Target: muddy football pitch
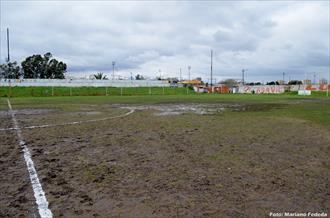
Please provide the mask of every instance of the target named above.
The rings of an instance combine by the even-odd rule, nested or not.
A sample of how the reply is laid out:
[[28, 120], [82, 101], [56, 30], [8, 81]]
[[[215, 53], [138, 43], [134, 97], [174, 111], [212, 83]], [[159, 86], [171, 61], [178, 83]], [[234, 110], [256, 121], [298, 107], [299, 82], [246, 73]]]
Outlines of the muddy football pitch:
[[0, 98], [0, 191], [0, 217], [87, 217], [269, 217], [270, 213], [283, 212], [322, 212], [330, 214], [330, 103], [329, 98], [286, 96], [229, 95], [224, 96], [205, 96], [105, 97]]

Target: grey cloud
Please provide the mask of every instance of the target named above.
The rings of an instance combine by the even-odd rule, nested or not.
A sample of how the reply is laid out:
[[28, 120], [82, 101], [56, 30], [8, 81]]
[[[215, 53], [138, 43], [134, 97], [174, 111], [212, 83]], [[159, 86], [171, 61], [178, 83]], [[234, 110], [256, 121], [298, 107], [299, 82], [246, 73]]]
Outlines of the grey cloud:
[[[242, 67], [248, 67], [255, 70], [250, 75], [256, 78], [260, 76], [274, 76], [278, 69], [292, 69], [303, 74], [305, 69], [311, 70], [315, 69], [328, 72], [327, 62], [329, 46], [328, 39], [329, 33], [325, 17], [329, 17], [329, 12], [321, 8], [329, 7], [329, 3], [311, 2], [297, 3], [289, 2], [141, 2], [83, 1], [79, 2], [71, 1], [46, 2], [32, 1], [25, 2], [19, 1], [1, 1], [1, 50], [0, 61], [4, 61], [6, 51], [5, 40], [5, 28], [9, 27], [11, 31], [11, 51], [13, 59], [20, 60], [31, 54], [51, 52], [57, 57], [66, 61], [71, 72], [112, 71], [111, 61], [115, 60], [122, 74], [137, 71], [153, 77], [154, 72], [160, 69], [169, 75], [178, 71], [179, 67], [184, 68], [191, 64], [196, 75], [200, 73], [207, 77], [209, 69], [209, 52], [212, 47], [216, 55], [214, 65], [216, 74], [221, 77], [239, 74]], [[310, 11], [312, 20], [308, 23], [293, 23], [289, 31], [280, 29], [282, 24], [278, 18], [280, 14], [295, 16], [292, 12], [304, 9], [305, 5], [317, 7]], [[308, 32], [296, 38], [292, 33], [295, 29], [296, 25], [313, 27], [313, 32]]]
[[314, 66], [329, 67], [330, 65], [330, 61], [329, 52], [328, 54], [326, 53], [314, 51], [309, 51], [305, 56], [306, 64], [309, 64], [310, 66]]
[[217, 44], [222, 48], [226, 50], [237, 51], [253, 51], [257, 49], [259, 43], [260, 43], [266, 38], [271, 35], [272, 28], [276, 26], [276, 22], [269, 20], [262, 20], [264, 19], [259, 20], [254, 16], [248, 18], [250, 19], [244, 19], [240, 24], [233, 28], [228, 30], [218, 30], [213, 36]]
[[242, 35], [238, 35], [238, 33], [230, 33], [218, 30], [214, 35], [214, 37], [216, 41], [219, 46], [220, 47], [226, 50], [235, 51], [244, 51], [246, 50], [251, 51], [256, 50], [256, 49], [258, 45], [258, 40], [255, 36], [243, 33], [239, 33]]

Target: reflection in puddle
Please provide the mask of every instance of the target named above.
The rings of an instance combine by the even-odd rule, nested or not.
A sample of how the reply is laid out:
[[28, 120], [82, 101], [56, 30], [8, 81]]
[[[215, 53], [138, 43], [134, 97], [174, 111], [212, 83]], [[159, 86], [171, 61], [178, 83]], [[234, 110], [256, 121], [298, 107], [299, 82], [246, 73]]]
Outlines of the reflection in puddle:
[[224, 111], [225, 110], [225, 106], [224, 105], [216, 104], [170, 104], [166, 105], [150, 105], [130, 106], [126, 106], [120, 107], [124, 109], [145, 110], [153, 110], [158, 111], [153, 113], [154, 115], [158, 116], [179, 115], [186, 113], [193, 113], [203, 115], [211, 115], [219, 113]]

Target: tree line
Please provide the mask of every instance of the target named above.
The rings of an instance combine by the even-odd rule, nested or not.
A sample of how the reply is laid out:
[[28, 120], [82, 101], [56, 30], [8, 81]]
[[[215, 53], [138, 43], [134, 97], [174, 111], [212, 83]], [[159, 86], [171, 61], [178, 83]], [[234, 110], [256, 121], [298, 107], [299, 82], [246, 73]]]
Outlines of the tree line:
[[43, 55], [37, 54], [28, 57], [22, 62], [20, 67], [16, 61], [12, 62], [7, 62], [0, 65], [0, 78], [11, 79], [22, 79], [20, 78], [29, 79], [64, 79], [67, 68], [67, 64], [54, 58], [50, 52]]
[[[101, 72], [97, 73], [92, 75], [94, 79], [101, 80], [108, 80], [107, 76], [103, 73]], [[135, 76], [135, 80], [145, 80], [145, 77], [139, 74], [138, 74]], [[133, 77], [131, 77], [131, 80], [133, 80]], [[161, 79], [156, 79], [159, 80]]]

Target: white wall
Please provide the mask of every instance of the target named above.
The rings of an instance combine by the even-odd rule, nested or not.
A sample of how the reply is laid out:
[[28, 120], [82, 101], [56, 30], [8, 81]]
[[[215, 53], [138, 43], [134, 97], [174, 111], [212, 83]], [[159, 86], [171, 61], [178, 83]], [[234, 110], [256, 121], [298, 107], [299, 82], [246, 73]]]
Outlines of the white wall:
[[156, 87], [171, 86], [167, 81], [151, 80], [99, 80], [77, 79], [27, 79], [19, 80], [13, 79], [9, 80], [1, 79], [0, 82], [0, 86], [52, 86], [57, 87], [55, 86], [70, 87], [80, 87], [84, 86], [95, 87], [138, 87]]
[[239, 93], [252, 93], [254, 92], [255, 94], [264, 93], [282, 93], [286, 90], [285, 89], [283, 85], [261, 85], [257, 86], [240, 86], [239, 89]]
[[269, 85], [249, 86], [240, 86], [239, 89], [239, 93], [252, 93], [254, 90], [254, 93], [258, 94], [259, 93], [281, 93], [285, 92], [285, 90], [293, 91], [304, 90], [323, 91], [326, 91], [328, 88], [330, 91], [330, 84], [326, 85], [288, 85]]

